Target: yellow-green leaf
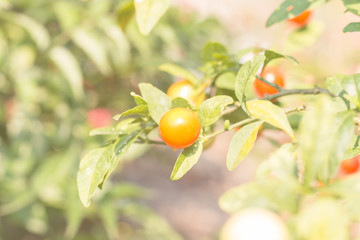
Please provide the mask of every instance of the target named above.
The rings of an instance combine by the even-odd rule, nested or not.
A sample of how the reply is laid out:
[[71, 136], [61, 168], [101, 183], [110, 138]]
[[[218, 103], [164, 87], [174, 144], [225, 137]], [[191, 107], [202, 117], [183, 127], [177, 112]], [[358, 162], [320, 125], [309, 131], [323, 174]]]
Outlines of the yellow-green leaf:
[[295, 139], [295, 136], [293, 130], [290, 125], [286, 115], [283, 109], [277, 106], [269, 101], [265, 100], [256, 100], [252, 101], [248, 101], [246, 105], [248, 110], [252, 117], [262, 120], [274, 126], [283, 130], [293, 139]]
[[179, 156], [172, 171], [170, 179], [173, 180], [178, 180], [196, 164], [202, 152], [203, 148], [202, 144], [200, 141], [196, 141], [193, 145], [185, 149], [184, 150]]
[[244, 126], [239, 129], [235, 134], [232, 139], [229, 146], [229, 150], [228, 150], [226, 163], [228, 170], [234, 170], [237, 165], [243, 160], [250, 151], [252, 148], [257, 137], [257, 136], [259, 129], [263, 122], [262, 121], [258, 121]]

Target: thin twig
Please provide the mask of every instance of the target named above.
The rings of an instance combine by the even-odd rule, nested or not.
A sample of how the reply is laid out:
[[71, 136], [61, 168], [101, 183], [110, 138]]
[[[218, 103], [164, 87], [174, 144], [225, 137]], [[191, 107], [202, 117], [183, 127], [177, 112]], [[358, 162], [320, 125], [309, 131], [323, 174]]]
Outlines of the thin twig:
[[[261, 120], [254, 118], [249, 118], [233, 124], [231, 125], [230, 125], [228, 129], [224, 129], [226, 128], [217, 131], [217, 132], [212, 133], [207, 136], [205, 136], [205, 141], [209, 140], [209, 139], [221, 134], [225, 132], [233, 129], [239, 127]], [[306, 105], [302, 105], [294, 108], [289, 108], [285, 110], [285, 113], [288, 114], [292, 113], [297, 112], [303, 111], [307, 109]]]
[[266, 95], [266, 96], [260, 99], [264, 100], [268, 100], [271, 101], [284, 96], [291, 95], [297, 95], [295, 94], [304, 95], [315, 95], [323, 93], [323, 94], [327, 94], [332, 97], [336, 97], [336, 95], [335, 95], [328, 90], [323, 88], [317, 87], [316, 85], [316, 87], [309, 89], [283, 89], [278, 93], [270, 95]]

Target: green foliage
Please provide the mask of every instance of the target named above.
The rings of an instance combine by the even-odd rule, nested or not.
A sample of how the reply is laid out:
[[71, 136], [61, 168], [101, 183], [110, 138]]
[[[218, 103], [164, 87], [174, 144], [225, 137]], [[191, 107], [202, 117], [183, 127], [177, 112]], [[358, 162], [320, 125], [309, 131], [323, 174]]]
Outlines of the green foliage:
[[243, 107], [244, 110], [246, 110], [246, 106], [245, 103], [247, 99], [246, 95], [249, 90], [248, 89], [249, 87], [255, 79], [256, 74], [259, 70], [259, 68], [263, 65], [265, 58], [265, 57], [261, 55], [257, 55], [259, 56], [254, 57], [254, 59], [247, 62], [243, 65], [241, 67], [237, 75], [235, 82], [235, 92], [236, 96], [241, 103]]
[[191, 146], [185, 149], [179, 156], [176, 162], [170, 177], [171, 180], [178, 180], [195, 165], [200, 157], [203, 149], [203, 145], [201, 141], [197, 141]]
[[199, 107], [198, 114], [199, 119], [203, 128], [211, 125], [217, 121], [222, 115], [222, 113], [226, 106], [227, 106], [233, 103], [233, 99], [231, 97], [227, 96], [223, 96], [219, 95], [208, 99], [203, 102]]
[[259, 121], [252, 123], [245, 126], [239, 129], [235, 134], [232, 139], [229, 146], [226, 163], [228, 170], [234, 170], [237, 165], [243, 160], [250, 151], [252, 148], [257, 137], [258, 132], [263, 122], [262, 121]]
[[253, 100], [255, 101], [251, 101], [247, 102], [246, 106], [251, 116], [258, 119], [262, 120], [272, 125], [285, 131], [289, 136], [293, 138], [294, 141], [295, 137], [295, 136], [289, 122], [283, 109], [282, 109], [269, 101], [263, 100]]
[[169, 0], [135, 0], [134, 3], [136, 15], [136, 20], [139, 27], [141, 33], [145, 35], [149, 34], [152, 29], [159, 20], [160, 19], [162, 15], [164, 15], [169, 6], [171, 1]]
[[344, 33], [349, 32], [355, 32], [360, 31], [360, 22], [352, 22], [354, 23], [349, 23], [348, 25], [344, 27], [343, 31]]
[[314, 105], [303, 117], [300, 127], [300, 133], [299, 142], [301, 150], [301, 153], [305, 168], [305, 180], [306, 184], [310, 184], [314, 179], [318, 179], [322, 182], [329, 182], [336, 172], [341, 160], [344, 159], [345, 152], [350, 146], [350, 142], [354, 134], [353, 113], [348, 111], [339, 113], [335, 112], [332, 102], [329, 98], [319, 97], [317, 102]]

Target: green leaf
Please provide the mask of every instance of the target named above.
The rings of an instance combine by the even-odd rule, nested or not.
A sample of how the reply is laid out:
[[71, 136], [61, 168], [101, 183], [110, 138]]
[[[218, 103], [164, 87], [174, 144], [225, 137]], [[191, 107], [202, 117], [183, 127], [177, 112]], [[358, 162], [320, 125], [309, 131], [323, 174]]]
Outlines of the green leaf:
[[356, 32], [360, 31], [360, 22], [354, 22], [350, 23], [346, 26], [344, 27], [343, 31], [344, 33], [349, 32]]
[[96, 189], [98, 185], [102, 183], [104, 178], [105, 173], [107, 172], [110, 165], [109, 160], [112, 154], [112, 145], [107, 146], [109, 147], [98, 148], [91, 151], [83, 158], [81, 159], [80, 164], [79, 170], [77, 176], [77, 182], [80, 200], [85, 207], [88, 207], [90, 204], [90, 200], [94, 194]]
[[143, 97], [139, 95], [135, 94], [137, 93], [131, 92], [130, 94], [134, 99], [135, 103], [138, 105], [146, 105], [147, 103]]
[[353, 114], [349, 111], [339, 113], [335, 111], [331, 99], [325, 96], [318, 96], [317, 100], [309, 111], [305, 113], [300, 125], [300, 132], [299, 143], [301, 151], [301, 155], [305, 166], [305, 183], [310, 184], [317, 179], [325, 183], [329, 182], [337, 170], [341, 160], [343, 160], [347, 149], [349, 148], [354, 132]]
[[211, 125], [217, 121], [221, 116], [222, 112], [225, 108], [227, 106], [233, 103], [233, 99], [229, 96], [223, 95], [219, 95], [206, 100], [200, 104], [198, 112], [198, 116], [202, 127], [206, 127]]
[[217, 77], [215, 84], [216, 87], [219, 88], [230, 90], [234, 91], [235, 89], [235, 85], [236, 77], [235, 73], [231, 72], [226, 72]]
[[142, 95], [145, 100], [148, 104], [149, 111], [152, 118], [156, 123], [159, 123], [161, 118], [164, 114], [170, 110], [171, 106], [171, 99], [163, 92], [150, 84], [146, 83], [140, 83], [139, 86]]
[[176, 97], [178, 98], [172, 99], [171, 104], [171, 109], [179, 107], [187, 108], [191, 109], [191, 105], [190, 104], [186, 99], [180, 97]]
[[326, 79], [328, 89], [329, 89], [333, 94], [338, 95], [343, 91], [342, 83], [341, 85], [342, 80], [346, 78], [347, 76], [343, 74], [340, 74], [333, 76]]
[[283, 109], [277, 106], [271, 102], [266, 100], [253, 100], [255, 101], [250, 101], [246, 103], [247, 108], [252, 117], [262, 120], [274, 126], [283, 130], [294, 140], [295, 136], [293, 131], [290, 125], [286, 115]]
[[79, 101], [83, 99], [84, 95], [83, 82], [83, 78], [81, 69], [77, 60], [73, 54], [66, 48], [58, 46], [51, 49], [49, 55], [51, 59], [57, 66], [64, 75], [68, 81], [71, 89], [73, 93], [75, 99]]
[[200, 141], [196, 141], [193, 145], [183, 150], [181, 154], [179, 156], [176, 162], [170, 177], [170, 179], [174, 181], [179, 179], [189, 171], [197, 162], [201, 155], [203, 148], [202, 144]]
[[264, 66], [265, 66], [271, 61], [275, 59], [282, 58], [288, 59], [292, 61], [297, 64], [298, 64], [298, 62], [295, 58], [291, 56], [285, 55], [269, 50], [265, 50], [264, 54], [266, 58], [265, 57]]
[[217, 42], [208, 42], [204, 47], [202, 51], [202, 58], [203, 62], [206, 62], [219, 60], [218, 55], [227, 55], [228, 53], [226, 47], [221, 44]]
[[193, 74], [189, 71], [177, 65], [169, 63], [167, 63], [159, 66], [159, 68], [160, 70], [168, 73], [174, 76], [180, 77], [185, 79], [192, 83], [195, 87], [196, 86], [200, 85], [200, 80]]
[[235, 169], [238, 165], [247, 155], [251, 150], [257, 137], [257, 136], [259, 129], [263, 122], [262, 121], [258, 121], [241, 127], [234, 135], [230, 143], [227, 155], [226, 163], [227, 169], [231, 171]]
[[114, 118], [115, 120], [119, 120], [122, 117], [133, 115], [136, 115], [147, 116], [149, 113], [148, 105], [146, 104], [147, 105], [143, 104], [145, 105], [139, 105], [131, 109], [129, 109], [120, 114], [115, 115]]
[[266, 27], [270, 27], [272, 25], [276, 23], [287, 19], [292, 18], [300, 14], [304, 11], [308, 9], [313, 1], [307, 0], [285, 0], [271, 15], [268, 19], [266, 23]]
[[135, 3], [136, 17], [137, 23], [141, 33], [145, 35], [149, 34], [153, 28], [159, 20], [165, 13], [167, 10], [169, 6], [171, 1], [169, 0], [135, 0], [134, 5]]
[[356, 0], [343, 0], [343, 3], [347, 10], [345, 11], [349, 11], [359, 16], [360, 16], [360, 2]]
[[265, 56], [261, 55], [257, 55], [251, 60], [250, 60], [243, 65], [242, 66], [239, 71], [236, 78], [235, 87], [235, 93], [237, 98], [238, 98], [242, 105], [245, 110], [246, 94], [249, 87], [255, 79], [256, 74], [264, 62], [265, 60]]
[[135, 14], [135, 10], [134, 1], [132, 0], [127, 0], [125, 1], [121, 1], [117, 10], [117, 21], [121, 28], [124, 29], [125, 29], [128, 24], [131, 20]]
[[323, 239], [332, 240], [349, 239], [349, 221], [346, 215], [346, 212], [342, 204], [333, 199], [328, 199], [319, 199], [306, 205], [300, 210], [297, 221], [297, 231], [301, 239], [312, 240], [316, 240]]
[[295, 154], [293, 150], [293, 145], [291, 143], [282, 145], [279, 149], [272, 153], [269, 159], [261, 163], [257, 170], [256, 174], [257, 178], [263, 178], [271, 176], [286, 182], [292, 181], [297, 183], [297, 170]]
[[100, 39], [98, 35], [96, 35], [92, 32], [81, 29], [77, 29], [73, 34], [72, 38], [79, 48], [81, 48], [88, 56], [97, 67], [102, 74], [106, 76], [110, 74], [112, 70], [109, 63], [107, 53], [103, 43]]

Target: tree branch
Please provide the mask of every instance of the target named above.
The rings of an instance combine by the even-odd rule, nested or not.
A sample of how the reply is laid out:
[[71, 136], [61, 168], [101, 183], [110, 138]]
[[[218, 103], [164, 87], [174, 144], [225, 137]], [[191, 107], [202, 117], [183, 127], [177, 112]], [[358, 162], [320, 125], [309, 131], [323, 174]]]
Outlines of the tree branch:
[[265, 97], [259, 99], [266, 100], [267, 100], [271, 101], [284, 96], [293, 95], [297, 95], [295, 94], [302, 95], [312, 95], [323, 94], [327, 94], [332, 97], [336, 97], [336, 95], [335, 95], [328, 90], [323, 88], [317, 87], [316, 85], [316, 87], [309, 89], [281, 89], [278, 93], [270, 95], [266, 95]]

